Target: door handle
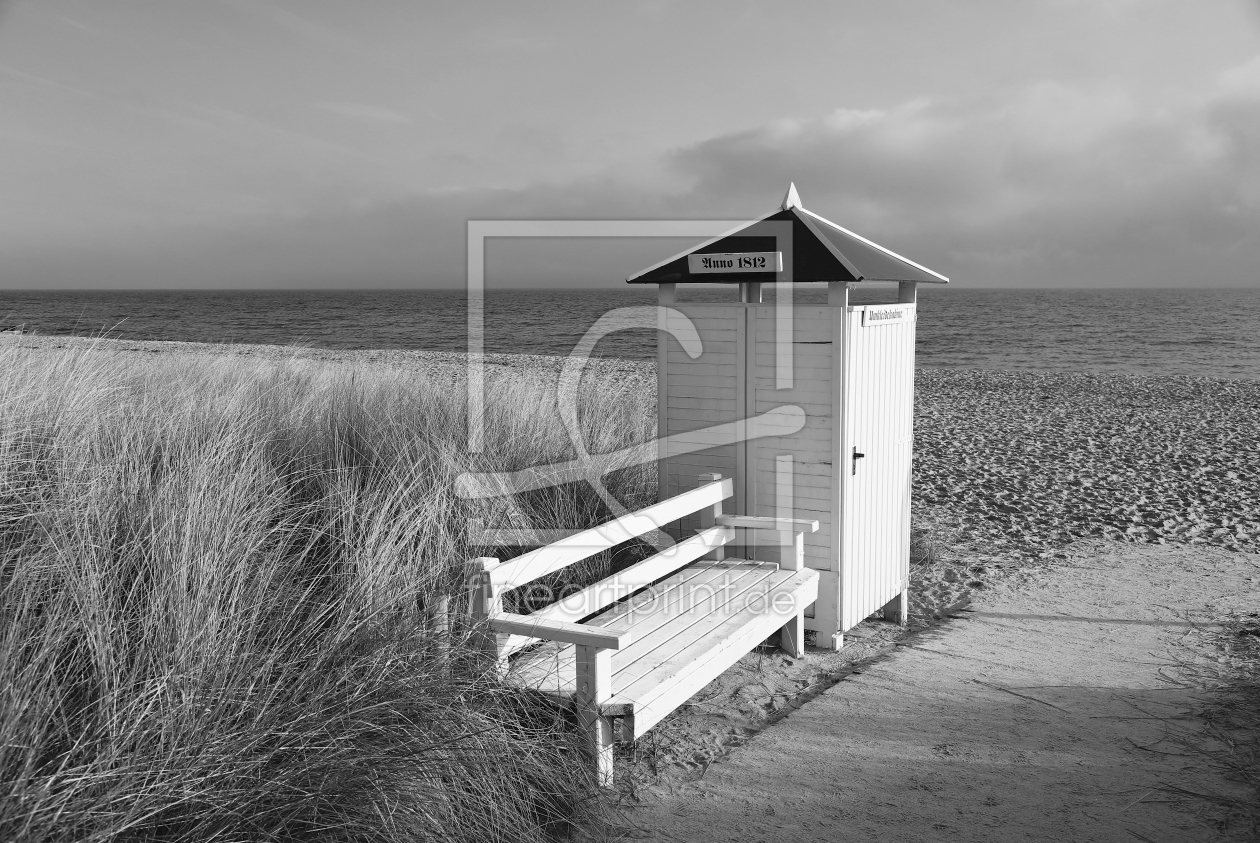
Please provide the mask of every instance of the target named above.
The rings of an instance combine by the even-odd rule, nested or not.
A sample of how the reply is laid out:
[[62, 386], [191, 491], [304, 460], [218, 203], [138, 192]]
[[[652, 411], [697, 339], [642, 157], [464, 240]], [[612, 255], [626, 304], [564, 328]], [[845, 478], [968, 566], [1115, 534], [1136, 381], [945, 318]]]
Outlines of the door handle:
[[853, 449], [852, 466], [852, 474], [856, 476], [857, 465], [857, 461], [865, 457], [865, 454], [859, 452], [855, 446]]

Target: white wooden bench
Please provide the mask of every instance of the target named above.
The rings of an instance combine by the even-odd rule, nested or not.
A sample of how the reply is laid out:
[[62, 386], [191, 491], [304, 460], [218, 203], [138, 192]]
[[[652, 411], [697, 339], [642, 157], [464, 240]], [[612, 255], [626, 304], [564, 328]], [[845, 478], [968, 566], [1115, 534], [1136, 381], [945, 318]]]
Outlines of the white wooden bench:
[[[611, 784], [614, 734], [624, 741], [634, 741], [703, 687], [777, 631], [780, 646], [796, 658], [804, 654], [804, 610], [817, 599], [818, 573], [804, 566], [803, 533], [817, 531], [818, 521], [723, 515], [721, 502], [733, 495], [732, 480], [705, 474], [698, 488], [501, 563], [493, 558], [473, 559], [467, 565], [474, 619], [480, 622], [481, 646], [509, 679], [574, 706], [601, 784]], [[503, 594], [633, 538], [649, 533], [692, 513], [700, 514], [702, 528], [694, 535], [606, 579], [526, 616], [503, 611]], [[734, 542], [737, 530], [772, 532], [780, 549], [777, 562], [724, 558], [724, 546]]]

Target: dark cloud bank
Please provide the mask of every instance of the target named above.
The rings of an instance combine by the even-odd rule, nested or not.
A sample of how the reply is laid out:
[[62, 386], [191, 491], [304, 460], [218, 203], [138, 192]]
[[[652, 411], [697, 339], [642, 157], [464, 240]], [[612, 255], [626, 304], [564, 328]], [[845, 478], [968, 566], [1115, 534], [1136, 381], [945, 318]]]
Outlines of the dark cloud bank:
[[[1083, 90], [1043, 83], [1004, 101], [909, 102], [887, 110], [841, 111], [812, 120], [787, 120], [676, 150], [647, 176], [615, 173], [568, 184], [542, 184], [515, 190], [447, 191], [362, 210], [313, 209], [303, 218], [246, 230], [196, 231], [113, 248], [19, 255], [10, 261], [10, 278], [75, 286], [453, 286], [463, 283], [467, 219], [748, 218], [774, 209], [789, 180], [796, 181], [807, 207], [971, 286], [1257, 286], [1260, 280], [1260, 68], [1260, 58], [1221, 77], [1217, 88], [1197, 100], [1152, 110], [1138, 106], [1118, 86]], [[490, 263], [492, 285], [613, 285], [675, 244], [605, 242], [496, 245]]]

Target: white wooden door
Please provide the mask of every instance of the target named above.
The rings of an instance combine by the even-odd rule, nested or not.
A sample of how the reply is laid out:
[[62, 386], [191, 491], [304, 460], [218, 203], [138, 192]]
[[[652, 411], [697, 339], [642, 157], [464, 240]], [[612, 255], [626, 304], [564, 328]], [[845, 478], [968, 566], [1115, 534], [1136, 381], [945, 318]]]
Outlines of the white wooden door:
[[866, 619], [905, 588], [908, 578], [915, 322], [914, 304], [858, 306], [849, 308], [847, 331], [848, 389], [845, 432], [840, 457], [843, 461], [844, 481], [841, 594], [841, 632]]

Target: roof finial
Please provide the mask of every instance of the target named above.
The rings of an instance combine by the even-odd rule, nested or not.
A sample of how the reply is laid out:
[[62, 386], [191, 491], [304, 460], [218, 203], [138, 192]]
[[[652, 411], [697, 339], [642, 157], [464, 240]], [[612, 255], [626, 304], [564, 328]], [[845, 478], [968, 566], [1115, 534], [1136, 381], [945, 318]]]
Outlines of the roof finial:
[[794, 183], [790, 183], [788, 190], [782, 202], [782, 210], [788, 210], [792, 208], [803, 208], [800, 198], [795, 187]]

